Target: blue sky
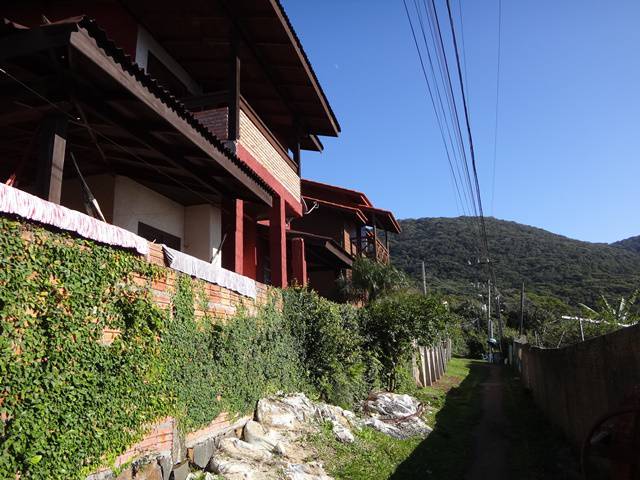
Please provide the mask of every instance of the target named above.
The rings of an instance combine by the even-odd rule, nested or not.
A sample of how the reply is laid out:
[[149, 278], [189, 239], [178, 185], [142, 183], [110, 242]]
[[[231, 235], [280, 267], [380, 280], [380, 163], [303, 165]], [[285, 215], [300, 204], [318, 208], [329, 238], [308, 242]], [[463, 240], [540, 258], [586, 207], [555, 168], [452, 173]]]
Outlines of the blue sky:
[[[495, 107], [498, 0], [462, 0], [471, 116], [485, 214], [529, 224], [582, 240], [608, 242], [640, 234], [640, 2], [629, 0], [604, 1], [584, 0], [502, 0], [502, 51], [500, 105], [495, 192], [492, 211], [491, 193]], [[303, 152], [303, 173], [305, 177], [363, 190], [377, 206], [393, 210], [398, 218], [459, 215], [443, 144], [429, 100], [401, 0], [282, 0], [343, 129], [338, 139], [324, 138], [325, 150], [322, 154]], [[459, 0], [451, 0], [456, 9]]]

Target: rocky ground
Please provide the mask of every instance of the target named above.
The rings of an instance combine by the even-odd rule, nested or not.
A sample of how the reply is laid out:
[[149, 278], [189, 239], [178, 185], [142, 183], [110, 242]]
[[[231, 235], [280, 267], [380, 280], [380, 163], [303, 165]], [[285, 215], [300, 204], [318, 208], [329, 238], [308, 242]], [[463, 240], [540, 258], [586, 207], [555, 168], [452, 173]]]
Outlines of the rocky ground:
[[231, 480], [249, 479], [254, 480], [286, 479], [291, 480], [331, 480], [307, 439], [327, 423], [331, 425], [332, 432], [339, 441], [349, 443], [356, 441], [353, 432], [367, 426], [399, 439], [416, 436], [425, 437], [432, 431], [421, 418], [422, 406], [414, 397], [385, 393], [372, 394], [363, 404], [361, 416], [333, 405], [312, 401], [300, 393], [274, 396], [262, 399], [258, 402], [253, 421], [249, 421], [236, 436], [213, 439], [206, 445], [194, 450], [190, 463], [192, 467], [200, 468], [201, 472], [188, 474], [188, 480], [223, 478]]

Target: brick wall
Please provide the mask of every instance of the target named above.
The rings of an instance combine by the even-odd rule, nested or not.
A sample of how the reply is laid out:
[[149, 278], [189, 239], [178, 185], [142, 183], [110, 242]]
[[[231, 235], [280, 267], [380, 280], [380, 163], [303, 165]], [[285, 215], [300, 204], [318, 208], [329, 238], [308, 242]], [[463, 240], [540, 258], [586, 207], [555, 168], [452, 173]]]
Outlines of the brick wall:
[[[119, 456], [114, 462], [115, 467], [119, 467], [134, 459], [149, 455], [163, 455], [171, 457], [173, 463], [180, 463], [190, 447], [200, 442], [234, 428], [236, 424], [246, 422], [250, 417], [237, 418], [228, 416], [227, 412], [223, 412], [208, 425], [194, 432], [186, 432], [184, 440], [179, 436], [175, 420], [170, 416], [150, 426], [148, 432], [141, 440]], [[257, 295], [255, 300], [220, 286], [197, 279], [207, 296], [207, 307], [204, 311], [196, 305], [195, 315], [200, 318], [207, 313], [213, 317], [224, 321], [232, 317], [240, 305], [244, 305], [248, 312], [255, 312], [258, 306], [268, 302], [269, 287], [256, 281]], [[150, 263], [163, 267], [162, 275], [152, 283], [151, 287], [154, 301], [160, 308], [171, 309], [171, 300], [175, 291], [177, 272], [165, 266], [164, 256], [161, 245], [149, 243], [150, 251], [147, 259]], [[103, 331], [103, 342], [108, 343], [121, 332], [117, 330]], [[187, 451], [182, 447], [183, 441]]]
[[[182, 462], [192, 446], [204, 440], [234, 429], [248, 420], [250, 417], [230, 417], [228, 413], [223, 412], [208, 425], [194, 432], [185, 432], [184, 438], [179, 434], [175, 419], [168, 417], [161, 419], [149, 426], [146, 435], [137, 443], [129, 448], [114, 460], [114, 467], [120, 467], [134, 460], [149, 455], [168, 456], [174, 464]], [[207, 307], [203, 310], [196, 305], [195, 315], [201, 317], [207, 313], [217, 319], [225, 321], [234, 315], [241, 304], [251, 313], [255, 313], [258, 307], [268, 301], [271, 288], [256, 281], [257, 295], [255, 300], [220, 286], [196, 279], [207, 295]], [[161, 276], [152, 283], [151, 287], [154, 301], [160, 308], [170, 309], [173, 295], [175, 291], [178, 272], [166, 267], [161, 244], [149, 243], [150, 250], [146, 260], [163, 268]], [[100, 342], [108, 345], [121, 333], [119, 329], [105, 328]], [[108, 478], [103, 475], [109, 470], [105, 468], [88, 477], [92, 480]], [[32, 242], [34, 237], [31, 231], [23, 230], [20, 237], [27, 242]], [[145, 285], [147, 281], [140, 277], [133, 280], [140, 285]]]
[[262, 133], [259, 129], [242, 110], [240, 113], [240, 144], [282, 184], [288, 192], [292, 194], [295, 199], [300, 200], [300, 178], [297, 173], [282, 156], [281, 154]]
[[[196, 306], [195, 314], [199, 317], [203, 316], [207, 313], [215, 318], [226, 319], [234, 316], [238, 307], [242, 305], [251, 313], [255, 312], [256, 308], [267, 301], [269, 294], [269, 287], [256, 281], [257, 293], [257, 298], [253, 300], [229, 289], [200, 280], [196, 280], [200, 283], [207, 296], [207, 309], [203, 310]], [[169, 268], [165, 268], [160, 279], [154, 281], [152, 285], [153, 301], [164, 310], [171, 307], [171, 299], [175, 291], [176, 279], [177, 272]], [[150, 263], [165, 267], [164, 255], [160, 244], [150, 243], [150, 251], [147, 258]]]
[[220, 140], [227, 140], [228, 124], [228, 106], [215, 109], [193, 112], [193, 115]]
[[[239, 143], [297, 200], [300, 201], [300, 177], [278, 150], [274, 147], [270, 141], [241, 109], [240, 116], [240, 134]], [[227, 140], [228, 116], [228, 107], [223, 107], [215, 109], [193, 112], [195, 117], [217, 137], [221, 140]]]

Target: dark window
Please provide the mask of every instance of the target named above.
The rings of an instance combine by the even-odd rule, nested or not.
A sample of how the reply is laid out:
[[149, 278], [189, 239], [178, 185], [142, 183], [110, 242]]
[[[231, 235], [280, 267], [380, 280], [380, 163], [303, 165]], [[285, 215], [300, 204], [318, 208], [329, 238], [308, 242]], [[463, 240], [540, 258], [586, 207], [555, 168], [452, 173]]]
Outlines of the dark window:
[[176, 250], [181, 250], [181, 239], [175, 236], [156, 228], [140, 222], [138, 224], [138, 235], [150, 241], [165, 245]]
[[150, 51], [148, 51], [147, 68], [147, 73], [154, 78], [166, 89], [172, 94], [177, 97], [184, 97], [188, 95], [188, 90], [184, 83], [178, 79], [178, 77]]

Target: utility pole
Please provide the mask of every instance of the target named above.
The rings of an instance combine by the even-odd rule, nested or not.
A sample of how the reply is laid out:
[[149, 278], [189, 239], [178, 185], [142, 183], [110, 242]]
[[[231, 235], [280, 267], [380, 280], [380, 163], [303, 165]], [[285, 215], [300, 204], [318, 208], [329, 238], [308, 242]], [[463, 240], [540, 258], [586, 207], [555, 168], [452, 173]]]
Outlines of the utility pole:
[[422, 262], [422, 274], [423, 288], [423, 292], [426, 297], [427, 294], [426, 273], [425, 268], [425, 264], [423, 260]]
[[489, 278], [488, 285], [488, 291], [487, 306], [488, 306], [487, 310], [488, 322], [487, 326], [488, 328], [488, 334], [489, 356], [489, 362], [493, 364], [493, 353], [492, 349], [493, 349], [491, 342], [490, 342], [493, 337], [493, 328], [491, 316], [491, 281]]
[[503, 335], [503, 327], [501, 317], [501, 298], [499, 293], [497, 296], [497, 309], [498, 329], [498, 333], [500, 341], [500, 345], [502, 346], [502, 343], [501, 343]]
[[523, 334], [524, 312], [525, 290], [524, 282], [523, 282], [521, 287], [520, 302], [520, 318], [519, 331], [519, 335], [522, 336]]
[[488, 296], [487, 301], [488, 301], [487, 305], [488, 305], [487, 311], [488, 315], [488, 332], [489, 338], [493, 338], [493, 328], [491, 316], [491, 280], [489, 280], [488, 283]]

